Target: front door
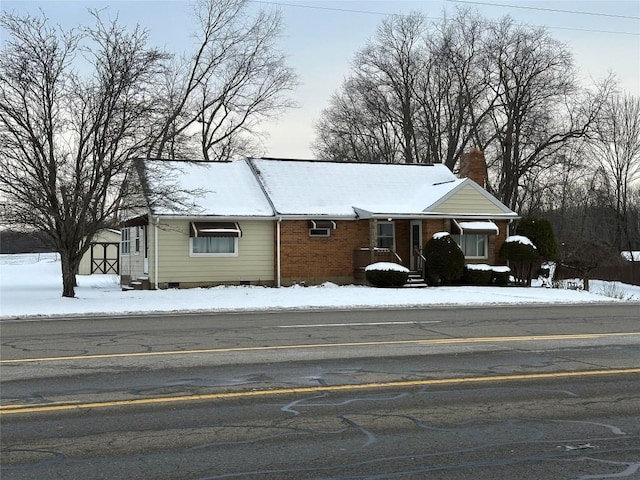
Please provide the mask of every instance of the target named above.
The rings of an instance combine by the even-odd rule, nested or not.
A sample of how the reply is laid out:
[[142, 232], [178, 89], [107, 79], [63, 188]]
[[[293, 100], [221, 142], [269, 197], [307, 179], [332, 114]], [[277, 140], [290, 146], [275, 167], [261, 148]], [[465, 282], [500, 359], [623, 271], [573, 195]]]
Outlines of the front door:
[[410, 270], [420, 270], [422, 267], [420, 254], [422, 253], [422, 220], [411, 220], [410, 227]]

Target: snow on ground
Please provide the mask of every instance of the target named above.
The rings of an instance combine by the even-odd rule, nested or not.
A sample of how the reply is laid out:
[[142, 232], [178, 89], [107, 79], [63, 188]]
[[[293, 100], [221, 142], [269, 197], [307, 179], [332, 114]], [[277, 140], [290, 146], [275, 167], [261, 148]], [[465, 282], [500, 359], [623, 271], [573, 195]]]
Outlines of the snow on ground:
[[61, 275], [60, 264], [56, 254], [19, 254], [15, 255], [0, 255], [0, 318], [10, 318], [66, 314], [163, 312], [272, 310], [279, 309], [415, 307], [434, 305], [490, 305], [558, 303], [565, 304], [608, 302], [640, 302], [640, 287], [608, 282], [592, 281], [591, 293], [577, 290], [536, 287], [434, 287], [419, 289], [376, 288], [363, 286], [339, 286], [327, 283], [321, 286], [309, 287], [298, 286], [283, 288], [249, 287], [245, 286], [151, 291], [121, 291], [116, 275], [101, 275], [79, 276], [76, 298], [61, 298]]

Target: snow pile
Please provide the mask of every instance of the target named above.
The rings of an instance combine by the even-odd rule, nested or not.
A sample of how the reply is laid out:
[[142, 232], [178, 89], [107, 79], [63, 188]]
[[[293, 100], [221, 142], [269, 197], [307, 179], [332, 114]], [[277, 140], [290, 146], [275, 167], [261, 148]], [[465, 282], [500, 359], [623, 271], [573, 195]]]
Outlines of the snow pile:
[[328, 282], [320, 286], [308, 287], [300, 286], [285, 288], [249, 287], [245, 286], [190, 289], [186, 290], [132, 291], [122, 292], [116, 275], [101, 275], [79, 276], [76, 298], [61, 298], [61, 272], [59, 260], [54, 254], [26, 254], [22, 255], [0, 255], [0, 316], [7, 318], [72, 314], [110, 314], [155, 312], [229, 311], [259, 311], [285, 309], [339, 308], [421, 307], [435, 305], [575, 304], [582, 303], [640, 301], [640, 287], [615, 283], [616, 298], [607, 297], [602, 285], [612, 283], [592, 281], [592, 292], [564, 289], [512, 287], [438, 287], [418, 289], [396, 288], [383, 289], [363, 286], [338, 286]]

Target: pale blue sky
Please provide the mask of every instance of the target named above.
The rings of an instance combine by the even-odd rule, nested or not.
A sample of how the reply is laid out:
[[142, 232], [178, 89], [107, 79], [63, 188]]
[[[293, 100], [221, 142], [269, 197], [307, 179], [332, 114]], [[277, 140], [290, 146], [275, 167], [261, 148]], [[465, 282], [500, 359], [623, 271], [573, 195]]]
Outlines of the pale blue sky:
[[[574, 60], [586, 83], [590, 83], [590, 78], [601, 79], [610, 71], [616, 73], [623, 89], [635, 95], [640, 95], [640, 0], [583, 1], [473, 0], [466, 1], [434, 0], [413, 1], [407, 0], [388, 1], [384, 0], [272, 0], [252, 3], [257, 8], [280, 8], [283, 18], [284, 29], [281, 47], [299, 76], [301, 84], [293, 96], [299, 107], [264, 127], [269, 134], [263, 154], [271, 157], [312, 158], [310, 144], [314, 139], [313, 123], [348, 73], [351, 59], [356, 51], [364, 45], [386, 14], [401, 14], [419, 10], [429, 17], [440, 17], [443, 11], [452, 11], [458, 6], [476, 8], [484, 18], [497, 19], [507, 14], [520, 22], [538, 26], [546, 26], [555, 38], [568, 44], [574, 55]], [[67, 27], [90, 22], [86, 9], [108, 7], [108, 12], [118, 12], [121, 20], [139, 24], [149, 30], [153, 44], [177, 52], [183, 51], [190, 40], [190, 2], [185, 0], [2, 0], [0, 9], [17, 12], [36, 12], [39, 7], [55, 22]]]

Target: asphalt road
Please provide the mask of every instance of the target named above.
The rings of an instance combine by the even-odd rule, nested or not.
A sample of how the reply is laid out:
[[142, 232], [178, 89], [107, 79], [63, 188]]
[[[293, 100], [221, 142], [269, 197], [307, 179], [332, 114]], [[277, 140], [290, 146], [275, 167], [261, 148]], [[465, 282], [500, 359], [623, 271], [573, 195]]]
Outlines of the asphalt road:
[[329, 478], [540, 479], [640, 478], [640, 307], [636, 304], [619, 305], [309, 312], [52, 319], [1, 322], [1, 408], [2, 479], [45, 478], [82, 479]]

